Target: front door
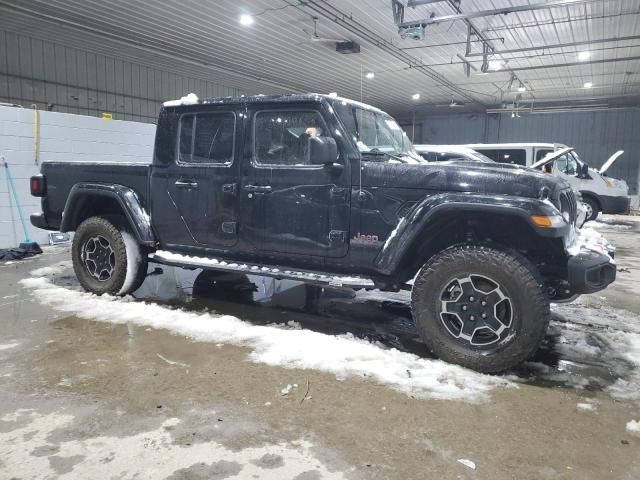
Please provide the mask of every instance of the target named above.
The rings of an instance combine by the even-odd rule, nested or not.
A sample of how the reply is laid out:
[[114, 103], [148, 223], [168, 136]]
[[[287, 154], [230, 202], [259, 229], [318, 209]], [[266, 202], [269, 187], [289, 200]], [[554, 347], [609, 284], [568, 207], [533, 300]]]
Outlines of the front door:
[[248, 111], [250, 128], [245, 135], [245, 141], [252, 147], [247, 150], [243, 169], [240, 201], [242, 214], [241, 235], [243, 241], [251, 245], [253, 250], [275, 257], [293, 254], [309, 256], [340, 257], [347, 254], [349, 235], [349, 175], [343, 163], [330, 165], [311, 165], [309, 150], [309, 137], [314, 136], [331, 136], [331, 131], [317, 104], [289, 106], [285, 108], [257, 108]]
[[239, 115], [231, 106], [195, 110], [180, 116], [178, 123], [176, 151], [174, 161], [166, 167], [166, 192], [157, 192], [155, 197], [162, 196], [162, 202], [154, 201], [154, 212], [158, 213], [159, 207], [167, 210], [161, 215], [165, 222], [154, 222], [164, 244], [170, 247], [182, 247], [224, 249], [237, 243], [238, 200], [240, 147], [236, 133], [240, 128]]

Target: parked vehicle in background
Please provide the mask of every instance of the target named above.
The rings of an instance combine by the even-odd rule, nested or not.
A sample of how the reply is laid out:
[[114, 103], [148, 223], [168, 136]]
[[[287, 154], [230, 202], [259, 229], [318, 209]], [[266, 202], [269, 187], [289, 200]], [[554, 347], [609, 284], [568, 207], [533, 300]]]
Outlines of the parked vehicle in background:
[[414, 146], [417, 152], [426, 160], [430, 162], [455, 161], [474, 161], [488, 163], [494, 162], [492, 159], [470, 148], [457, 145], [434, 145], [420, 144]]
[[382, 111], [362, 103], [325, 95], [302, 95], [219, 98], [200, 101], [192, 96], [166, 103], [160, 111], [152, 165], [43, 163], [40, 175], [31, 178], [32, 194], [42, 197], [42, 213], [31, 215], [32, 224], [40, 228], [75, 232], [72, 250], [73, 267], [83, 288], [96, 294], [124, 295], [136, 290], [144, 280], [148, 262], [227, 273], [250, 274], [346, 288], [388, 290], [411, 289], [412, 309], [417, 329], [429, 349], [442, 359], [485, 372], [496, 372], [512, 367], [534, 354], [544, 337], [550, 317], [550, 301], [566, 301], [579, 294], [600, 291], [615, 280], [616, 271], [607, 242], [601, 236], [585, 237], [576, 229], [577, 203], [569, 183], [550, 175], [491, 162], [431, 163], [419, 156], [394, 119]]
[[[558, 157], [551, 165], [551, 173], [568, 181], [574, 189], [580, 192], [587, 209], [587, 221], [596, 219], [599, 213], [612, 214], [628, 213], [630, 206], [629, 190], [626, 181], [607, 177], [606, 172], [624, 152], [619, 150], [607, 160], [599, 170], [590, 167], [581, 160], [576, 151], [572, 149], [565, 154]], [[540, 163], [547, 154], [568, 148], [566, 145], [555, 143], [507, 143], [503, 144], [469, 144], [465, 146], [485, 155], [497, 162], [514, 164], [530, 167]]]

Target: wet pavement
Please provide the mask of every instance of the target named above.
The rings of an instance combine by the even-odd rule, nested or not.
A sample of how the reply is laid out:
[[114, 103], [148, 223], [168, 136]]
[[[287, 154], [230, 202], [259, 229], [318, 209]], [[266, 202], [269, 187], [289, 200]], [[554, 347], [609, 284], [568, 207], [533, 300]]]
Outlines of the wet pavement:
[[[195, 341], [170, 330], [91, 320], [92, 311], [66, 312], [43, 301], [38, 292], [18, 283], [25, 277], [42, 277], [72, 293], [79, 290], [66, 247], [49, 248], [43, 256], [0, 266], [0, 466], [0, 478], [248, 478], [300, 479], [339, 478], [640, 479], [640, 436], [625, 427], [632, 420], [640, 420], [640, 251], [640, 218], [607, 216], [596, 225], [617, 246], [618, 282], [603, 293], [581, 297], [575, 304], [554, 306], [550, 330], [540, 351], [528, 363], [501, 376], [510, 386], [492, 388], [483, 400], [436, 400], [402, 392], [369, 378], [338, 377], [321, 369], [286, 368], [248, 360], [252, 349], [233, 342]], [[418, 337], [408, 308], [408, 293], [353, 292], [338, 289], [322, 290], [287, 281], [279, 282], [259, 277], [223, 278], [205, 272], [151, 266], [152, 273], [130, 302], [145, 302], [180, 312], [236, 317], [252, 325], [273, 325], [331, 336], [352, 335], [385, 350], [391, 349], [431, 358]], [[126, 301], [116, 300], [115, 311]]]

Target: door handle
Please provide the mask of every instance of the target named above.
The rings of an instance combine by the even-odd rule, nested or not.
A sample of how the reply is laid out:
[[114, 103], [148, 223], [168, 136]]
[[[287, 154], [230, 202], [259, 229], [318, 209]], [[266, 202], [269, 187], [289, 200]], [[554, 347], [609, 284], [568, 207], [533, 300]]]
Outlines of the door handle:
[[254, 185], [249, 184], [251, 185], [245, 185], [243, 188], [245, 191], [255, 193], [271, 193], [272, 191], [272, 187], [270, 186]]
[[182, 180], [178, 180], [174, 183], [176, 187], [180, 188], [193, 189], [197, 189], [198, 187], [198, 183], [193, 180], [189, 180], [181, 179]]

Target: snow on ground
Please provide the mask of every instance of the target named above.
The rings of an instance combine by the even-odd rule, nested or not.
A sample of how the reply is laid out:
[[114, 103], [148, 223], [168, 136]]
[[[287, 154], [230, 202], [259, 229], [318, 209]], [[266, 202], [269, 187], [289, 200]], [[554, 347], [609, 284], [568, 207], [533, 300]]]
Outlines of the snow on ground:
[[0, 351], [7, 350], [14, 348], [20, 345], [18, 344], [20, 343], [14, 342], [10, 343], [4, 344], [0, 344]]
[[61, 261], [50, 266], [39, 268], [31, 271], [30, 274], [33, 277], [37, 277], [48, 276], [58, 274], [64, 271], [68, 268], [72, 266], [72, 262], [69, 260], [64, 260], [66, 261]]
[[633, 226], [625, 224], [618, 223], [614, 223], [595, 221], [589, 221], [586, 226], [596, 229], [604, 229], [627, 230], [632, 230]]
[[127, 435], [104, 435], [95, 437], [80, 435], [78, 439], [66, 438], [56, 441], [54, 446], [51, 439], [74, 428], [78, 420], [67, 410], [50, 413], [22, 409], [2, 417], [3, 427], [0, 431], [0, 456], [3, 460], [1, 470], [11, 478], [22, 477], [27, 472], [38, 472], [38, 478], [76, 479], [81, 478], [137, 478], [142, 479], [227, 478], [231, 479], [254, 478], [277, 480], [287, 478], [305, 478], [342, 479], [344, 474], [332, 471], [315, 456], [315, 446], [306, 440], [239, 449], [232, 449], [214, 440], [200, 441], [186, 444], [180, 443], [172, 433], [182, 422], [177, 418], [168, 418], [155, 428]]
[[626, 430], [632, 433], [640, 435], [640, 421], [630, 420], [626, 425]]
[[254, 325], [232, 316], [190, 312], [135, 300], [130, 297], [120, 298], [105, 296], [101, 297], [54, 285], [45, 276], [20, 280], [23, 286], [32, 290], [38, 301], [59, 311], [71, 313], [83, 318], [118, 324], [131, 324], [169, 330], [197, 341], [231, 344], [251, 348], [250, 361], [288, 368], [315, 369], [333, 374], [340, 379], [351, 377], [367, 377], [400, 391], [418, 397], [476, 402], [486, 399], [492, 388], [515, 386], [504, 378], [480, 374], [442, 361], [422, 358], [413, 354], [385, 348], [381, 345], [357, 338], [350, 334], [333, 336], [305, 329], [285, 329], [272, 326]]

